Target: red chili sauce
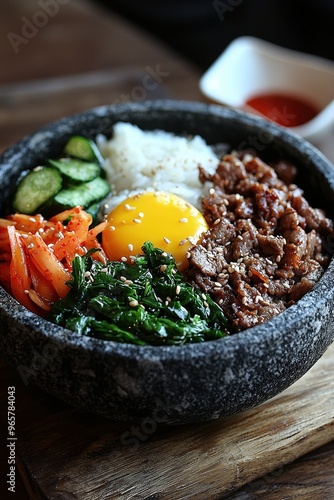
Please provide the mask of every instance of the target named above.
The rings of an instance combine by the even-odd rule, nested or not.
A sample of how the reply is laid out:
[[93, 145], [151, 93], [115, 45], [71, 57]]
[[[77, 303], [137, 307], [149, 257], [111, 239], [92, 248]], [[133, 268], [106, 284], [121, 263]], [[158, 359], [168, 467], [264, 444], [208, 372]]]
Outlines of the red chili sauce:
[[275, 93], [257, 95], [247, 100], [246, 104], [259, 112], [266, 117], [275, 122], [286, 127], [295, 127], [304, 124], [309, 121], [317, 115], [319, 111], [313, 104], [298, 97]]

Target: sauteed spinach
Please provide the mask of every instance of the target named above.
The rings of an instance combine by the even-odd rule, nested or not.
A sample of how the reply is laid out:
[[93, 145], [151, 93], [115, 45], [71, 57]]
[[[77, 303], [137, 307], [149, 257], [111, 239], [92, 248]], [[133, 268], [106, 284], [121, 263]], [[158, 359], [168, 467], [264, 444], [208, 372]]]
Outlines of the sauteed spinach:
[[72, 278], [69, 283], [70, 291], [66, 297], [54, 304], [49, 317], [51, 321], [81, 334], [113, 341], [143, 345], [170, 345], [219, 339], [226, 335], [227, 321], [220, 307], [209, 297], [185, 282], [181, 273], [177, 270], [174, 258], [169, 254], [155, 247], [147, 241], [142, 248], [144, 254], [134, 257], [133, 263], [110, 261], [105, 265], [92, 259], [89, 255], [75, 258], [73, 262]]

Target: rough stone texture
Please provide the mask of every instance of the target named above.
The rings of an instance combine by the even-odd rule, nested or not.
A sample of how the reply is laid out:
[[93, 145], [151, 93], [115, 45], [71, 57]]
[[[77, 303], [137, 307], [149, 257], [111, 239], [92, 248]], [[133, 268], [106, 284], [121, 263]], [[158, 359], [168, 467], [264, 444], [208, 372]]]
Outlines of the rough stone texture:
[[[333, 311], [334, 297], [334, 264], [333, 260], [317, 285], [295, 305], [266, 324], [221, 340], [179, 347], [142, 347], [98, 340], [80, 336], [52, 324], [28, 312], [0, 288], [0, 351], [7, 360], [17, 367], [23, 377], [35, 383], [52, 394], [72, 404], [117, 420], [136, 420], [150, 417], [160, 422], [181, 423], [209, 420], [236, 413], [257, 405], [279, 393], [303, 375], [318, 359], [334, 339]], [[306, 196], [333, 216], [330, 211], [334, 194], [334, 170], [330, 163], [312, 146], [286, 130], [258, 118], [218, 106], [170, 101], [157, 101], [98, 108], [57, 122], [24, 139], [3, 154], [0, 160], [0, 181], [2, 189], [0, 204], [1, 214], [6, 210], [6, 200], [10, 195], [15, 181], [22, 170], [43, 163], [43, 159], [58, 154], [69, 136], [77, 132], [94, 137], [100, 132], [110, 134], [115, 121], [129, 121], [147, 129], [161, 128], [179, 133], [200, 134], [211, 144], [227, 142], [234, 148], [254, 147], [266, 160], [279, 156], [292, 160], [301, 168], [298, 183], [306, 190]]]

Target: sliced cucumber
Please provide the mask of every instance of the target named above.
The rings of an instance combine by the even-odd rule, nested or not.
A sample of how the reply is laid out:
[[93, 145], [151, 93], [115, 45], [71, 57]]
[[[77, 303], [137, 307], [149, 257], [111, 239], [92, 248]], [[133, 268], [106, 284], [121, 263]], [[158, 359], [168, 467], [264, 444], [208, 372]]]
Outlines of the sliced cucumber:
[[74, 184], [65, 189], [60, 190], [56, 195], [54, 199], [54, 204], [60, 209], [67, 209], [79, 205], [86, 208], [96, 203], [106, 197], [106, 196], [110, 191], [110, 186], [105, 180], [100, 177], [97, 177], [89, 182], [78, 184]]
[[85, 209], [92, 217], [95, 222], [99, 213], [101, 204], [101, 200], [97, 201], [99, 202], [94, 203]]
[[64, 153], [68, 155], [85, 161], [92, 162], [98, 162], [99, 165], [102, 166], [104, 161], [102, 156], [96, 144], [91, 140], [85, 137], [76, 135], [71, 137], [66, 144], [64, 148]]
[[39, 167], [29, 172], [20, 182], [15, 193], [13, 203], [13, 208], [17, 211], [28, 215], [37, 213], [38, 209], [57, 194], [61, 190], [62, 184], [62, 177], [60, 173], [57, 169], [50, 167]]
[[100, 174], [101, 170], [100, 166], [95, 162], [88, 162], [77, 159], [71, 158], [60, 158], [59, 160], [55, 160], [49, 159], [48, 162], [50, 165], [59, 169], [61, 173], [72, 181], [79, 182], [87, 182], [92, 180]]

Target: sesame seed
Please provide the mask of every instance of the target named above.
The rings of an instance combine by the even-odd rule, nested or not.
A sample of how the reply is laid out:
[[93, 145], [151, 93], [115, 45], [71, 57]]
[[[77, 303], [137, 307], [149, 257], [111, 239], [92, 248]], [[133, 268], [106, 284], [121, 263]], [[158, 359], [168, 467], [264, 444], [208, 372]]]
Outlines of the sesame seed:
[[213, 224], [213, 225], [217, 225], [218, 224], [221, 222], [221, 219], [219, 218], [215, 220]]
[[131, 211], [131, 210], [135, 210], [135, 207], [130, 206], [129, 204], [125, 204], [124, 206], [126, 210]]
[[185, 256], [188, 260], [191, 256], [191, 253], [189, 252], [188, 251], [185, 255]]
[[180, 285], [177, 285], [176, 290], [176, 295], [179, 295], [181, 290], [181, 289]]
[[237, 200], [240, 200], [241, 199], [241, 195], [237, 193], [235, 196], [236, 201]]
[[25, 294], [29, 294], [29, 290], [27, 289], [25, 289], [24, 292]]
[[138, 300], [134, 299], [135, 300], [131, 300], [129, 303], [129, 304], [131, 307], [135, 307], [139, 305]]
[[203, 300], [206, 300], [206, 296], [203, 292], [201, 295], [201, 296]]
[[86, 278], [91, 276], [91, 275], [90, 271], [86, 271], [84, 275]]
[[211, 195], [215, 194], [215, 189], [214, 188], [210, 188], [209, 192]]
[[207, 302], [205, 300], [203, 303], [206, 308], [209, 308], [209, 306]]
[[187, 239], [183, 239], [179, 242], [179, 246], [182, 246], [187, 243]]
[[143, 212], [139, 212], [138, 215], [141, 219], [142, 218], [144, 217], [144, 213]]
[[21, 234], [21, 237], [25, 239], [26, 239], [30, 236], [29, 235], [24, 233], [25, 234]]
[[134, 248], [133, 244], [128, 244], [128, 249], [131, 253], [132, 252]]
[[160, 267], [160, 271], [163, 272], [165, 272], [167, 268], [167, 265], [161, 265]]
[[41, 235], [42, 234], [44, 233], [44, 228], [39, 228], [38, 231]]
[[226, 242], [225, 246], [229, 246], [231, 243], [231, 241], [227, 241], [229, 242]]
[[34, 224], [36, 221], [36, 219], [32, 217], [29, 217], [29, 221], [33, 222]]
[[277, 264], [278, 263], [281, 261], [281, 257], [282, 256], [278, 255], [275, 260], [276, 260]]
[[133, 281], [131, 280], [126, 279], [124, 282], [125, 285], [133, 285]]
[[123, 258], [122, 256], [120, 260], [123, 262], [127, 262], [127, 257], [123, 256]]
[[31, 243], [26, 247], [29, 249], [30, 249], [34, 248], [34, 244], [32, 243]]
[[123, 282], [127, 281], [125, 280], [127, 279], [123, 276], [120, 276], [120, 280]]
[[104, 268], [102, 269], [101, 270], [102, 273], [107, 273], [108, 271], [108, 269], [106, 268]]
[[134, 223], [139, 224], [142, 222], [140, 219], [134, 218], [133, 221]]
[[162, 252], [161, 256], [163, 257], [167, 257], [168, 253], [167, 255], [167, 252]]
[[243, 239], [243, 238], [240, 234], [239, 236], [238, 234], [237, 239], [242, 241]]
[[185, 217], [183, 218], [182, 218], [178, 221], [182, 223], [187, 223], [188, 221], [189, 220]]
[[115, 229], [115, 226], [111, 225], [110, 227], [109, 225], [109, 229], [112, 231], [115, 231], [116, 227]]
[[170, 244], [171, 243], [169, 239], [168, 238], [164, 236], [163, 239], [166, 244]]
[[213, 284], [217, 287], [222, 287], [222, 284], [220, 282], [216, 282]]

